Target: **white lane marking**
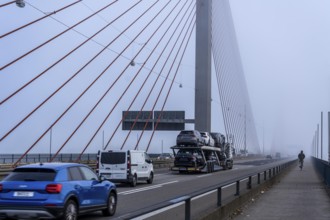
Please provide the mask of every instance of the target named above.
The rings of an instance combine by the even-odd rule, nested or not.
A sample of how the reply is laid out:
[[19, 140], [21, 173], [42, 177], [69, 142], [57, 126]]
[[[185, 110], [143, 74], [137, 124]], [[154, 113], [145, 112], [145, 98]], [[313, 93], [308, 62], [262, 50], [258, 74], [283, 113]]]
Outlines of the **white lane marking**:
[[213, 175], [211, 174], [205, 174], [203, 175], [197, 176], [197, 178], [205, 177]]
[[156, 177], [157, 176], [167, 175], [172, 173], [170, 172], [166, 173], [158, 174], [153, 175]]
[[[161, 209], [154, 211], [138, 217], [131, 219], [134, 220], [142, 220], [156, 215], [167, 211], [168, 210], [169, 210], [184, 204], [184, 201], [177, 203]], [[218, 190], [212, 190], [212, 191], [205, 193], [201, 195], [197, 196], [191, 199], [194, 200], [195, 200], [199, 198], [215, 192]]]
[[168, 182], [160, 184], [147, 187], [145, 187], [137, 189], [130, 190], [118, 193], [119, 194], [123, 195], [127, 195], [135, 193], [149, 190], [159, 188], [165, 185], [166, 185], [178, 182], [179, 181], [171, 181], [173, 182]]
[[179, 202], [179, 203], [172, 205], [169, 206], [158, 210], [154, 211], [138, 217], [134, 218], [131, 219], [133, 220], [142, 220], [153, 216], [164, 212], [166, 211], [174, 208], [184, 204], [184, 202]]

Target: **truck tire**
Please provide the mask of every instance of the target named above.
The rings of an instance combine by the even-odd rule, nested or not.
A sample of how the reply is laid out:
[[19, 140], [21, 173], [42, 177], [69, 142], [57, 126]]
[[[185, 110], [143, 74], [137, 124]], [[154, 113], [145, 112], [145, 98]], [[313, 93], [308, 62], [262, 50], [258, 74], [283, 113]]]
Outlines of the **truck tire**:
[[233, 160], [231, 160], [231, 163], [229, 164], [231, 164], [229, 168], [230, 169], [234, 168], [233, 167]]
[[232, 161], [227, 161], [226, 164], [226, 168], [228, 169], [232, 169], [233, 165]]
[[214, 163], [212, 162], [207, 162], [207, 173], [212, 173], [214, 170]]

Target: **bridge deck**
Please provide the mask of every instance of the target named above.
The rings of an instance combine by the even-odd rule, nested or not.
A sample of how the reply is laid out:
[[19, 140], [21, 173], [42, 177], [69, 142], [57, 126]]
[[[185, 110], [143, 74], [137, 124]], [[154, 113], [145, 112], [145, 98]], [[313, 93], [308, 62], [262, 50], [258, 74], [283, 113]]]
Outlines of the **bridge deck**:
[[306, 159], [302, 170], [301, 172], [299, 167], [294, 168], [282, 178], [280, 182], [274, 185], [269, 191], [265, 191], [261, 196], [242, 210], [241, 214], [235, 217], [234, 220], [250, 219], [259, 220], [280, 219], [301, 220], [305, 219], [330, 220], [330, 198], [326, 191], [325, 187], [312, 164], [312, 160]]

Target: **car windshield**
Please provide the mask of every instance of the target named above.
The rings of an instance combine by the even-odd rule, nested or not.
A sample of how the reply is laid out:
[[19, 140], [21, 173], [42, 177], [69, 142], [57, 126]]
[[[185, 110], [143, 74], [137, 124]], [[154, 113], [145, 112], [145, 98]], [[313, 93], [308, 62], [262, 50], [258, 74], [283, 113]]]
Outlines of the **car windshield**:
[[182, 131], [181, 130], [180, 135], [190, 135], [194, 134], [193, 131]]
[[17, 168], [7, 176], [4, 180], [5, 181], [54, 181], [56, 175], [56, 171], [52, 169], [29, 168], [28, 168]]

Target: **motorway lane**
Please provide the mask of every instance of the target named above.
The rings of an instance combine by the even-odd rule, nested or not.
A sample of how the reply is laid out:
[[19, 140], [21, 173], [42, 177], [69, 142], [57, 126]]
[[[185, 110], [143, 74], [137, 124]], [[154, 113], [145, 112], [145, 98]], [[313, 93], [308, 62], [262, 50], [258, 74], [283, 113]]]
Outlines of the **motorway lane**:
[[[261, 159], [263, 160], [245, 161], [238, 161], [232, 170], [223, 170], [209, 174], [201, 173], [189, 174], [180, 174], [177, 172], [173, 172], [166, 169], [155, 170], [155, 176], [153, 184], [139, 183], [135, 188], [122, 184], [118, 185], [118, 205], [116, 214], [111, 219], [123, 219], [127, 214], [166, 201], [172, 200], [190, 193], [210, 187], [229, 180], [235, 178], [242, 176], [255, 171], [262, 170], [275, 165], [280, 164], [288, 160], [269, 160]], [[82, 216], [81, 219], [109, 219], [108, 217], [102, 217], [101, 212], [96, 212], [86, 216]]]

